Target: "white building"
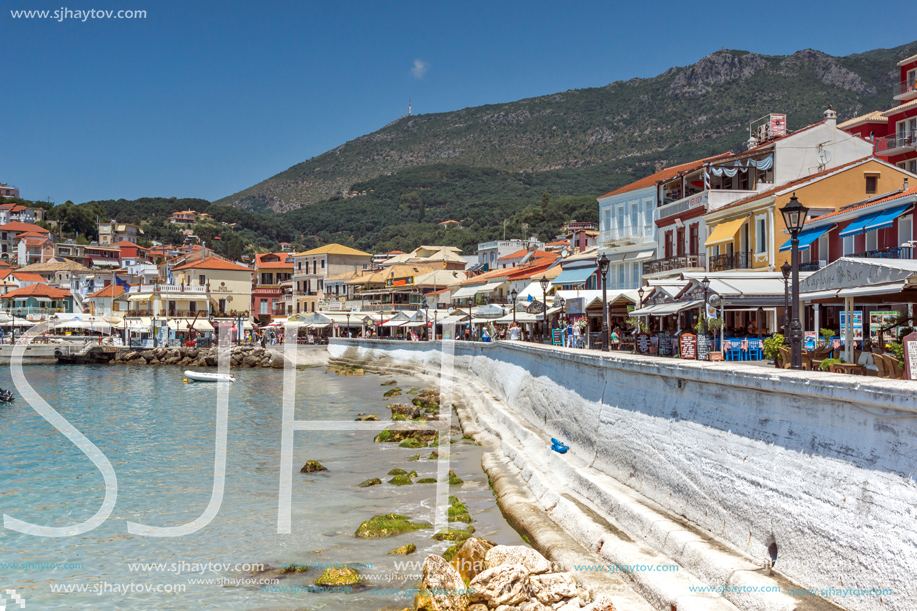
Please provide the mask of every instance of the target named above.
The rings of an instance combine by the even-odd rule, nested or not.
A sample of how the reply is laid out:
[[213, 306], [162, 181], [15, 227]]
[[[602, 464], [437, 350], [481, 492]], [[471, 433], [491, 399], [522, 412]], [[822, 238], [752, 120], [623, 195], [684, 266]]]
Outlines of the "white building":
[[497, 260], [508, 255], [528, 248], [532, 250], [540, 249], [544, 251], [545, 243], [538, 241], [534, 236], [527, 240], [514, 239], [508, 240], [497, 240], [478, 244], [477, 257], [477, 264], [481, 266], [487, 265], [488, 270], [498, 269]]

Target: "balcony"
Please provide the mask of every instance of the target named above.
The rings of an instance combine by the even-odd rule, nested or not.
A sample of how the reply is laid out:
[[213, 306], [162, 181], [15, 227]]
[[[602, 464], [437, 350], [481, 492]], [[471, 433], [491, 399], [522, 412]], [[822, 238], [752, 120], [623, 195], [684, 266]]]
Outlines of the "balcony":
[[893, 85], [893, 97], [895, 100], [904, 102], [917, 99], [917, 82], [912, 80], [910, 81], [902, 81]]
[[695, 254], [691, 255], [683, 255], [654, 260], [643, 263], [643, 276], [668, 272], [683, 271], [693, 269], [705, 269], [705, 255], [701, 254]]
[[746, 252], [738, 252], [736, 253], [726, 254], [715, 256], [710, 258], [710, 272], [721, 271], [725, 271], [737, 269], [750, 269], [750, 253]]
[[653, 236], [654, 224], [633, 226], [627, 225], [620, 227], [614, 227], [601, 231], [600, 236], [600, 240], [603, 245], [611, 247], [630, 244], [642, 243], [652, 239]]
[[875, 142], [874, 151], [875, 155], [884, 157], [914, 151], [917, 144], [917, 138], [913, 135], [907, 135], [899, 133], [899, 134], [887, 136], [882, 138], [877, 138]]
[[911, 259], [911, 248], [905, 247], [893, 247], [867, 251], [846, 255], [847, 257], [864, 258], [877, 258], [900, 259]]

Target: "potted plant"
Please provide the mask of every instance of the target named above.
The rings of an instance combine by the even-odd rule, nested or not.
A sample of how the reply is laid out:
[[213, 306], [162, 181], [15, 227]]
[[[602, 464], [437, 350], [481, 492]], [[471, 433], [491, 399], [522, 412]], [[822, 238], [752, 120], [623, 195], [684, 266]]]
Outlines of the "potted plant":
[[845, 362], [844, 358], [828, 358], [830, 359], [825, 359], [820, 363], [819, 368], [823, 371], [830, 372], [832, 365]]
[[776, 367], [781, 368], [779, 348], [786, 346], [785, 337], [781, 334], [775, 334], [774, 336], [764, 339], [762, 343], [764, 356], [769, 360], [773, 360]]
[[830, 346], [831, 344], [832, 338], [839, 334], [831, 329], [827, 328], [822, 328], [818, 331], [822, 339], [822, 346]]

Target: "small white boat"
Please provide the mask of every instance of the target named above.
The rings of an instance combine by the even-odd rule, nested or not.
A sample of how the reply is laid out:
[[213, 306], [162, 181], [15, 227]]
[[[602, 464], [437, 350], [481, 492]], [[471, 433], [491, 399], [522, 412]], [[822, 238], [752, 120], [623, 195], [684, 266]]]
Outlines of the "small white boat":
[[187, 381], [212, 382], [234, 382], [235, 380], [233, 374], [224, 374], [216, 373], [198, 372], [187, 370], [184, 373]]

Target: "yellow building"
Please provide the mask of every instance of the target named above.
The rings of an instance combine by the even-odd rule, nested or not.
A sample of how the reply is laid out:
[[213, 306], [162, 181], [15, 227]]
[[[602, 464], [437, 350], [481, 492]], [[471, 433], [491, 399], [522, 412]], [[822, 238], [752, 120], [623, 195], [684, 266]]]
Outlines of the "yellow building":
[[252, 284], [252, 270], [248, 268], [217, 257], [206, 257], [172, 269], [173, 284], [177, 286], [194, 287], [209, 287], [209, 295], [211, 302], [211, 315], [219, 316], [248, 313], [251, 306]]
[[293, 295], [296, 313], [311, 312], [326, 308], [328, 304], [328, 296], [325, 285], [327, 279], [349, 272], [355, 272], [368, 269], [372, 262], [372, 255], [340, 244], [329, 244], [318, 248], [295, 254], [293, 258], [294, 266], [292, 278], [293, 284]]
[[703, 217], [708, 231], [708, 237], [705, 243], [709, 271], [723, 271], [737, 269], [748, 269], [762, 271], [776, 271], [790, 256], [789, 252], [778, 252], [788, 238], [780, 209], [786, 205], [794, 194], [803, 205], [810, 209], [809, 217], [813, 218], [836, 210], [853, 203], [888, 194], [900, 188], [907, 173], [885, 162], [869, 157], [828, 170], [812, 174], [710, 211]]

